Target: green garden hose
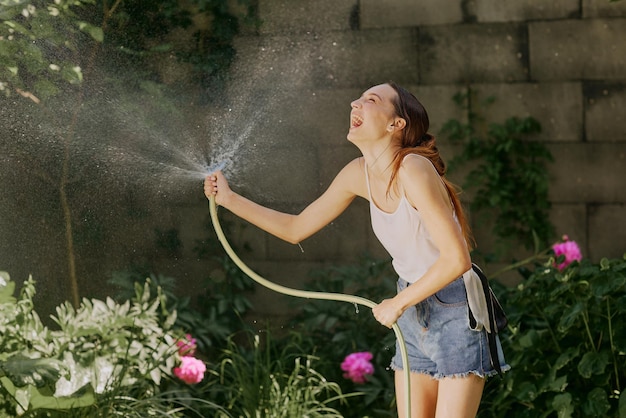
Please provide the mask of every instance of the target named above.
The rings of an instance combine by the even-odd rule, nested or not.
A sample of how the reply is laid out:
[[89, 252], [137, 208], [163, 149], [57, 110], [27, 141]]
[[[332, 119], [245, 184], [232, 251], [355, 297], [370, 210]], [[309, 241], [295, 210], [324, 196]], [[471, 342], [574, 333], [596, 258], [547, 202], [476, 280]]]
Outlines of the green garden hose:
[[[342, 301], [354, 304], [359, 304], [373, 309], [378, 304], [365, 298], [346, 294], [299, 290], [286, 287], [272, 282], [264, 278], [255, 272], [244, 263], [236, 254], [228, 242], [222, 229], [217, 214], [217, 207], [214, 195], [209, 198], [209, 207], [212, 222], [218, 238], [226, 252], [235, 264], [247, 275], [259, 284], [279, 293], [296, 297], [311, 299]], [[407, 418], [411, 418], [410, 391], [410, 371], [408, 363], [408, 358], [406, 346], [404, 338], [398, 325], [394, 323], [392, 328], [395, 333], [398, 340], [403, 364]]]

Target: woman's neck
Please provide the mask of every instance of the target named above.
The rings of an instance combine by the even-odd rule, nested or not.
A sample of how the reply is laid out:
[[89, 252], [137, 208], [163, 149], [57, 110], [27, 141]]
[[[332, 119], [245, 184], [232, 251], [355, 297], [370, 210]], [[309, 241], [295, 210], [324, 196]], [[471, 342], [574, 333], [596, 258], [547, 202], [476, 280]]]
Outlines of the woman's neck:
[[374, 147], [370, 150], [364, 150], [363, 153], [370, 175], [381, 176], [390, 170], [396, 151], [396, 147], [392, 146], [393, 142], [389, 141], [386, 145], [382, 146]]

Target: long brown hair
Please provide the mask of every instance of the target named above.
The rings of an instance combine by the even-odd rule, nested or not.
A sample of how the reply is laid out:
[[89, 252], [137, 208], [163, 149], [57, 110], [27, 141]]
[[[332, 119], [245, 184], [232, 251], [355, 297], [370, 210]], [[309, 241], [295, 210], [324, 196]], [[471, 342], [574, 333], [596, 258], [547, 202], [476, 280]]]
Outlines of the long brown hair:
[[474, 248], [474, 239], [458, 195], [460, 189], [445, 178], [446, 166], [439, 153], [434, 136], [428, 132], [429, 126], [429, 119], [425, 108], [414, 95], [404, 88], [393, 82], [388, 83], [398, 94], [393, 102], [397, 116], [401, 117], [406, 121], [406, 125], [401, 132], [400, 147], [393, 160], [391, 177], [388, 187], [388, 192], [398, 174], [400, 167], [405, 156], [412, 153], [425, 157], [432, 163], [440, 176], [446, 188], [469, 249]]

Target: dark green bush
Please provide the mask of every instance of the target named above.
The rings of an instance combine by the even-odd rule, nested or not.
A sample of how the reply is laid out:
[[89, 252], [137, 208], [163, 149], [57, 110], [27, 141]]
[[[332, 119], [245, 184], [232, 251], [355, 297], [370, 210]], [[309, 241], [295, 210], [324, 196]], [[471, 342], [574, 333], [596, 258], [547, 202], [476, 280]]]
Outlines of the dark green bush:
[[486, 260], [498, 259], [510, 249], [520, 244], [531, 250], [538, 240], [541, 246], [546, 246], [553, 239], [554, 228], [548, 215], [551, 204], [548, 198], [549, 179], [547, 165], [554, 159], [546, 145], [532, 138], [542, 131], [540, 123], [532, 117], [510, 117], [502, 123], [487, 123], [482, 115], [495, 100], [492, 96], [483, 103], [474, 103], [476, 98], [473, 90], [463, 94], [455, 95], [454, 100], [466, 113], [467, 121], [452, 119], [444, 123], [440, 134], [460, 150], [449, 162], [449, 173], [463, 167], [469, 171], [464, 176], [463, 189], [475, 192], [469, 204], [473, 222], [483, 228], [489, 228], [496, 243], [493, 254], [483, 254]]
[[599, 264], [583, 259], [580, 264], [575, 262], [562, 271], [548, 265], [536, 265], [534, 270], [523, 270], [524, 280], [515, 288], [498, 287], [498, 293], [510, 320], [508, 331], [501, 336], [504, 350], [512, 370], [504, 375], [504, 379], [493, 379], [488, 385], [484, 395], [481, 417], [617, 417], [626, 417], [626, 397], [623, 393], [623, 387], [626, 382], [626, 330], [621, 323], [626, 316], [626, 258], [609, 260], [603, 259]]
[[[626, 318], [626, 259], [604, 260], [596, 264], [584, 259], [559, 272], [552, 257], [547, 263], [519, 269], [523, 279], [519, 286], [510, 288], [491, 280], [509, 318], [509, 327], [501, 335], [505, 356], [512, 369], [501, 378], [497, 377], [488, 380], [478, 417], [560, 417], [626, 417], [626, 397], [622, 393], [626, 377], [626, 333], [619, 319]], [[394, 392], [392, 374], [387, 368], [393, 351], [394, 334], [378, 325], [367, 308], [359, 308], [340, 302], [311, 301], [305, 304], [302, 312], [293, 323], [296, 329], [302, 330], [303, 343], [310, 345], [309, 351], [321, 359], [316, 369], [331, 380], [340, 382], [344, 391], [359, 390], [365, 397], [348, 399], [349, 406], [341, 410], [345, 417], [395, 416]], [[394, 276], [387, 261], [375, 261], [370, 259], [353, 266], [333, 267], [315, 272], [311, 289], [355, 294], [377, 301], [394, 294]], [[365, 385], [355, 385], [342, 377], [339, 364], [349, 352], [369, 350], [374, 354], [375, 373]], [[537, 259], [547, 259], [544, 251]]]

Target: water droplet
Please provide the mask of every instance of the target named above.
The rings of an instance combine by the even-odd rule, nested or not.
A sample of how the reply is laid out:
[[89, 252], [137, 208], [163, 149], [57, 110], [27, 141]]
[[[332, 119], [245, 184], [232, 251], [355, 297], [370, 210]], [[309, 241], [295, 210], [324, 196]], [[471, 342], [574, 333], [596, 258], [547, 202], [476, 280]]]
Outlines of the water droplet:
[[357, 303], [356, 302], [354, 303], [355, 309], [355, 313], [358, 314], [359, 314], [359, 308]]

